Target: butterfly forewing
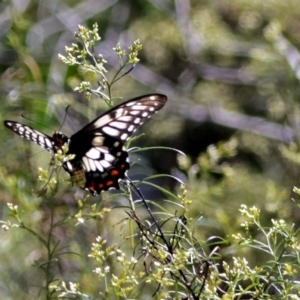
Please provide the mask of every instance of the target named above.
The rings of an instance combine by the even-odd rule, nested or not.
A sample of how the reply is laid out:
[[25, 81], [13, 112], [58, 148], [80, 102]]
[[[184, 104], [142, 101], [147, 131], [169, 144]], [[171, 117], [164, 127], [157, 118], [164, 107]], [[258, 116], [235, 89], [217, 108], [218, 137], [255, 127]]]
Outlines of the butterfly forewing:
[[82, 132], [94, 134], [97, 132], [103, 135], [108, 135], [114, 137], [118, 140], [125, 142], [137, 129], [145, 120], [149, 118], [163, 107], [167, 100], [166, 96], [159, 94], [152, 95], [147, 95], [130, 100], [121, 104], [102, 115], [91, 122], [71, 137], [76, 140], [76, 136], [82, 134]]
[[53, 138], [28, 126], [14, 121], [10, 121], [6, 120], [8, 121], [4, 121], [4, 125], [9, 129], [13, 131], [22, 137], [34, 142], [43, 148], [52, 153], [55, 153], [54, 143]]
[[70, 174], [72, 181], [76, 182], [80, 187], [89, 190], [93, 195], [97, 195], [103, 190], [107, 190], [111, 188], [119, 188], [119, 180], [124, 178], [127, 170], [129, 169], [128, 154], [124, 146], [124, 144], [144, 121], [149, 118], [164, 106], [167, 100], [166, 96], [159, 94], [152, 94], [139, 97], [123, 103], [105, 113], [88, 124], [83, 128], [69, 138], [58, 132], [55, 132], [52, 138], [29, 127], [20, 123], [9, 121], [5, 121], [5, 126], [12, 130], [19, 135], [35, 142], [47, 150], [53, 153], [60, 149], [63, 143], [68, 142], [69, 149], [68, 154], [75, 154], [75, 158], [65, 163], [63, 168]]

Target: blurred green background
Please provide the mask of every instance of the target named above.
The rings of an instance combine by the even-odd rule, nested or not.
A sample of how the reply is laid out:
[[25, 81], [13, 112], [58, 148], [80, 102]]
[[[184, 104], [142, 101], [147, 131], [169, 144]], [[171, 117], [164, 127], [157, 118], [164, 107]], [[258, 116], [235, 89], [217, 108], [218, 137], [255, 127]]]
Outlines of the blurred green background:
[[[130, 74], [116, 84], [113, 90], [114, 96], [127, 99], [154, 92], [166, 94], [169, 100], [165, 108], [139, 130], [147, 134], [134, 142], [134, 146], [166, 146], [176, 148], [186, 153], [187, 159], [180, 164], [176, 152], [157, 150], [133, 155], [132, 160], [141, 160], [129, 172], [130, 178], [139, 179], [147, 175], [162, 173], [172, 174], [186, 183], [189, 198], [194, 201], [191, 216], [196, 220], [202, 215], [216, 225], [207, 229], [207, 237], [218, 228], [218, 233], [224, 236], [240, 229], [239, 207], [242, 203], [260, 208], [266, 225], [274, 218], [283, 218], [299, 227], [299, 213], [291, 199], [293, 186], [298, 185], [300, 175], [296, 157], [292, 163], [282, 153], [280, 146], [294, 143], [295, 156], [298, 148], [300, 105], [299, 73], [300, 59], [300, 0], [276, 0], [255, 1], [251, 0], [196, 1], [180, 0], [125, 1], [99, 0], [73, 1], [22, 1], [13, 0], [0, 2], [0, 70], [1, 120], [12, 119], [28, 124], [50, 135], [61, 126], [67, 104], [70, 108], [62, 130], [66, 134], [71, 135], [103, 111], [105, 106], [100, 99], [86, 100], [83, 95], [72, 90], [83, 77], [79, 69], [66, 67], [58, 58], [58, 54], [64, 54], [64, 48], [75, 42], [74, 34], [79, 24], [91, 27], [97, 21], [102, 39], [96, 49], [108, 62], [107, 68], [112, 75], [118, 67], [118, 59], [112, 49], [119, 42], [125, 49], [139, 38], [143, 46], [139, 63]], [[8, 220], [7, 203], [18, 204], [28, 225], [42, 232], [47, 230], [49, 218], [41, 200], [31, 192], [36, 187], [37, 167], [47, 168], [51, 155], [10, 132], [1, 125], [0, 204], [1, 220]], [[44, 254], [40, 245], [24, 231], [14, 229], [1, 233], [0, 254], [0, 299], [32, 299], [42, 284], [40, 271], [32, 266], [35, 260], [39, 260]], [[120, 211], [100, 225], [91, 221], [75, 227], [58, 228], [55, 233], [62, 245], [81, 253], [81, 260], [74, 256], [66, 257], [57, 269], [57, 277], [75, 282], [80, 281], [85, 289], [93, 294], [99, 289], [92, 284], [92, 272], [87, 272], [91, 267], [87, 255], [96, 236], [107, 232], [124, 214]], [[237, 140], [237, 155], [218, 163], [226, 163], [230, 169], [226, 174], [210, 169], [207, 176], [199, 158], [209, 145], [226, 141], [232, 138]], [[60, 186], [58, 199], [65, 214], [76, 211], [76, 201], [86, 193], [68, 184]], [[176, 193], [179, 184], [171, 180], [161, 180], [155, 182]], [[143, 191], [147, 197], [156, 199], [164, 197], [146, 186]], [[35, 124], [21, 118], [21, 113], [39, 123]], [[115, 242], [119, 235], [110, 233], [109, 238]], [[252, 263], [258, 263], [261, 257], [251, 256]], [[88, 201], [99, 202], [100, 197]]]

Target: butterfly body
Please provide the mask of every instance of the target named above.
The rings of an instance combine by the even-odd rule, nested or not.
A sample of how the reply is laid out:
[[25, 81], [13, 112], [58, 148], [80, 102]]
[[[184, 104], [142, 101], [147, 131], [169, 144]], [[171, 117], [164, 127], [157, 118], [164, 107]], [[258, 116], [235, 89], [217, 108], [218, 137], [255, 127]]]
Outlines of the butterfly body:
[[164, 106], [167, 100], [166, 96], [159, 94], [152, 94], [139, 97], [128, 101], [110, 110], [94, 120], [69, 138], [61, 132], [56, 131], [51, 137], [32, 128], [23, 124], [13, 121], [4, 121], [5, 126], [21, 136], [36, 143], [45, 149], [54, 154], [61, 150], [63, 145], [67, 143], [69, 149], [67, 154], [75, 154], [74, 158], [64, 163], [63, 166], [66, 172], [71, 176], [71, 180], [77, 184], [78, 186], [91, 192], [94, 196], [103, 191], [113, 188], [119, 189], [119, 180], [124, 179], [126, 173], [130, 166], [127, 152], [124, 145], [141, 124]]

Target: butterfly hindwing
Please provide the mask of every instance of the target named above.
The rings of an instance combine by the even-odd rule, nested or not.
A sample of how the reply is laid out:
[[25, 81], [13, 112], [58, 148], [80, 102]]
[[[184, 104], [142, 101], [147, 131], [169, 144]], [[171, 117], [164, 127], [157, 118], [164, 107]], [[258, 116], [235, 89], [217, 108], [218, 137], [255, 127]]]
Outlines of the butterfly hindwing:
[[112, 188], [119, 189], [119, 181], [125, 177], [126, 172], [129, 168], [128, 153], [125, 148], [124, 144], [145, 120], [149, 118], [164, 106], [167, 100], [166, 96], [159, 94], [152, 94], [139, 97], [123, 103], [110, 110], [94, 120], [69, 138], [59, 132], [55, 132], [52, 137], [46, 135], [28, 126], [12, 121], [5, 121], [5, 126], [19, 135], [36, 143], [52, 153], [56, 153], [61, 148], [64, 143], [68, 143], [69, 150], [67, 154], [74, 154], [76, 158], [64, 163], [64, 169], [70, 174], [72, 181], [76, 182], [81, 188], [89, 190], [94, 196], [105, 190]]
[[[76, 182], [80, 181], [80, 185], [84, 184], [84, 188], [88, 189], [93, 195], [100, 193], [101, 190], [107, 190], [111, 188], [119, 189], [119, 180], [124, 178], [126, 172], [129, 168], [128, 158], [128, 154], [123, 144], [113, 137], [107, 135], [105, 136], [96, 136], [89, 134], [84, 135], [80, 138], [74, 140], [70, 137], [69, 149], [69, 153], [76, 153], [74, 159], [64, 165], [65, 170], [71, 175], [72, 179]], [[85, 181], [82, 180], [82, 172], [85, 172]]]

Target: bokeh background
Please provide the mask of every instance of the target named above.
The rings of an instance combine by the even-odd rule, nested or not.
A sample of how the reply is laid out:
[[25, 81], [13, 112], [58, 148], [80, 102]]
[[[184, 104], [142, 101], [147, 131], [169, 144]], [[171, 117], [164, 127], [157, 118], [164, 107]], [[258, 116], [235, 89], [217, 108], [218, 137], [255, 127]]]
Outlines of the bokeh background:
[[[113, 88], [113, 94], [126, 100], [144, 94], [157, 92], [167, 95], [169, 99], [167, 106], [139, 130], [146, 135], [133, 142], [135, 146], [166, 146], [182, 150], [188, 158], [180, 158], [176, 152], [161, 150], [149, 151], [133, 155], [133, 160], [139, 160], [128, 174], [136, 179], [148, 175], [161, 173], [172, 174], [186, 183], [189, 198], [194, 202], [191, 216], [197, 220], [202, 215], [207, 222], [195, 222], [202, 234], [205, 226], [206, 236], [218, 233], [224, 237], [239, 230], [241, 221], [238, 210], [241, 204], [254, 205], [262, 210], [263, 223], [269, 225], [272, 218], [283, 218], [299, 227], [299, 211], [291, 200], [293, 187], [299, 184], [299, 168], [295, 154], [293, 163], [287, 159], [284, 146], [292, 144], [296, 154], [298, 147], [300, 106], [299, 97], [300, 2], [296, 0], [273, 0], [257, 1], [249, 0], [197, 1], [179, 0], [119, 1], [115, 0], [53, 1], [10, 0], [0, 2], [0, 87], [1, 103], [0, 118], [18, 120], [49, 134], [60, 128], [64, 118], [66, 105], [71, 105], [62, 132], [71, 135], [106, 108], [100, 99], [86, 100], [83, 95], [72, 90], [84, 76], [79, 70], [67, 66], [58, 59], [58, 54], [64, 54], [64, 48], [75, 42], [74, 34], [79, 24], [91, 27], [97, 21], [102, 39], [95, 49], [107, 60], [108, 74], [113, 74], [118, 67], [118, 59], [112, 48], [119, 42], [125, 49], [138, 38], [143, 45], [139, 64]], [[10, 132], [1, 125], [0, 130], [0, 212], [2, 221], [8, 219], [7, 203], [11, 202], [19, 206], [28, 225], [42, 231], [48, 227], [47, 211], [32, 191], [37, 183], [37, 170], [40, 166], [47, 168], [51, 155]], [[32, 299], [38, 290], [40, 271], [31, 265], [45, 254], [37, 241], [19, 228], [1, 232], [0, 255], [0, 299]], [[92, 294], [99, 289], [91, 283], [90, 261], [87, 257], [90, 244], [98, 234], [108, 231], [117, 220], [113, 219], [100, 226], [91, 222], [76, 227], [57, 230], [56, 234], [61, 243], [81, 253], [83, 258], [67, 257], [57, 270], [57, 276], [74, 282], [78, 281]], [[234, 138], [236, 145], [236, 155], [216, 163], [226, 163], [226, 171], [210, 167], [206, 173], [200, 158], [209, 145], [227, 141]], [[67, 184], [60, 187], [59, 200], [71, 211], [76, 212], [76, 201], [85, 193]], [[176, 194], [179, 183], [170, 179], [161, 179], [155, 182]], [[143, 192], [150, 198], [160, 199], [168, 197], [145, 186]], [[249, 255], [252, 264], [258, 263], [262, 257]], [[36, 124], [21, 118], [21, 114], [37, 122]], [[117, 234], [110, 238], [116, 243]]]

